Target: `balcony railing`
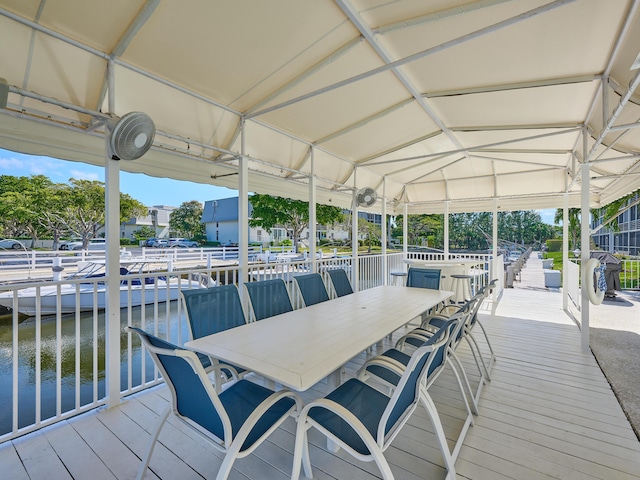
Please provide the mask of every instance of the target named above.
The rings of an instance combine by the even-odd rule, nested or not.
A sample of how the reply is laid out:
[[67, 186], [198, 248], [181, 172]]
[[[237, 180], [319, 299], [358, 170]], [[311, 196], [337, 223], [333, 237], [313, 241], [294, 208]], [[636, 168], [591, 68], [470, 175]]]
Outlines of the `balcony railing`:
[[[10, 292], [14, 309], [0, 324], [0, 438], [1, 442], [106, 404], [107, 378], [105, 371], [106, 357], [105, 312], [100, 307], [104, 301], [104, 277], [70, 279], [0, 285], [0, 292]], [[121, 285], [120, 388], [122, 397], [161, 382], [159, 374], [148, 357], [143, 355], [138, 341], [124, 332], [124, 325], [138, 326], [181, 346], [190, 337], [183, 306], [178, 300], [162, 301], [171, 297], [169, 291], [232, 283], [239, 285], [239, 266], [230, 264], [217, 266], [209, 264], [182, 270], [148, 272], [123, 276]], [[391, 283], [390, 271], [405, 268], [402, 253], [359, 256], [356, 270], [352, 257], [335, 257], [312, 260], [289, 255], [276, 256], [276, 262], [251, 263], [247, 270], [249, 282], [278, 277], [286, 281], [295, 307], [301, 306], [291, 281], [294, 275], [315, 270], [320, 272], [329, 268], [344, 268], [360, 290]], [[493, 261], [488, 255], [474, 255], [474, 259], [481, 260], [491, 278], [502, 278], [502, 256]], [[36, 293], [33, 313], [27, 317], [18, 313], [18, 300], [27, 288]], [[75, 294], [71, 313], [63, 313], [63, 292], [69, 289]], [[444, 257], [431, 254], [411, 254], [410, 258], [416, 260], [440, 260]], [[86, 293], [90, 298], [92, 307], [87, 311], [82, 311], [81, 299]], [[54, 315], [48, 315], [45, 306], [50, 303], [58, 307]], [[134, 305], [139, 298], [144, 298], [141, 305]]]

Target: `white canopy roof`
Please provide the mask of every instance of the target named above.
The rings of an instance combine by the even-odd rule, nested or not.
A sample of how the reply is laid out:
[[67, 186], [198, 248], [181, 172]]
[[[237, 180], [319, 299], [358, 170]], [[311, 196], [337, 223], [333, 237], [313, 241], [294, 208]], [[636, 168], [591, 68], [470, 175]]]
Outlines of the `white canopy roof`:
[[0, 75], [9, 87], [7, 109], [0, 109], [0, 148], [102, 165], [105, 160], [104, 113], [120, 115], [139, 110], [151, 116], [158, 130], [152, 150], [139, 160], [120, 163], [123, 170], [237, 188], [238, 154], [250, 157], [250, 191], [307, 199], [309, 174], [317, 176], [317, 202], [349, 207], [353, 188], [372, 187], [394, 207], [408, 203], [410, 212], [443, 212], [443, 200], [450, 200], [450, 212], [491, 210], [497, 197], [500, 210], [559, 207], [567, 190], [571, 207], [580, 205], [580, 163], [590, 162], [592, 207], [602, 205], [640, 188], [640, 96], [634, 92], [640, 80], [640, 17], [637, 0], [311, 0], [189, 0], [0, 0]]

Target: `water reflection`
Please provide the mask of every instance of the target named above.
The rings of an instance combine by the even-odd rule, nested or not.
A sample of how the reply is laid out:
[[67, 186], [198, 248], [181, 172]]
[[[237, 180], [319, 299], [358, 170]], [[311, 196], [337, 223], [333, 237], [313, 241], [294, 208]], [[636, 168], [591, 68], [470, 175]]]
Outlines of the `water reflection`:
[[[99, 312], [95, 323], [92, 312], [83, 312], [77, 322], [74, 314], [62, 316], [60, 326], [54, 317], [45, 317], [40, 322], [40, 363], [37, 359], [37, 323], [35, 318], [30, 318], [18, 325], [18, 360], [17, 365], [18, 429], [33, 424], [36, 419], [36, 386], [39, 378], [41, 391], [40, 419], [44, 420], [57, 414], [57, 378], [60, 371], [59, 412], [64, 413], [81, 406], [89, 405], [105, 396], [105, 312]], [[178, 301], [121, 310], [121, 327], [127, 326], [129, 317], [132, 324], [154, 332], [156, 317], [158, 334], [164, 339], [169, 331], [169, 339], [176, 344], [187, 339], [186, 322], [183, 314], [178, 312]], [[12, 325], [0, 324], [0, 436], [12, 431], [12, 401], [14, 390], [13, 329]], [[142, 380], [142, 359], [139, 339], [133, 335], [131, 347], [131, 386], [139, 386]], [[121, 389], [126, 390], [129, 385], [129, 351], [128, 336], [124, 331], [121, 335]], [[145, 382], [154, 379], [153, 363], [147, 353], [144, 365]], [[80, 357], [76, 368], [76, 355]], [[76, 406], [76, 394], [80, 403]], [[97, 349], [94, 357], [94, 345]]]

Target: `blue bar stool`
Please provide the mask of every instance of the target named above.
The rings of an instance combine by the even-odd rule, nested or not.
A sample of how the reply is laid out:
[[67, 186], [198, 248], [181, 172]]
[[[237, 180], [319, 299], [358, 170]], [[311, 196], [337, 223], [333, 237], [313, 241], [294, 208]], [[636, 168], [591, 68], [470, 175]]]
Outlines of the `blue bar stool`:
[[390, 274], [393, 278], [393, 285], [397, 285], [404, 286], [406, 281], [407, 273], [403, 271], [391, 271]]

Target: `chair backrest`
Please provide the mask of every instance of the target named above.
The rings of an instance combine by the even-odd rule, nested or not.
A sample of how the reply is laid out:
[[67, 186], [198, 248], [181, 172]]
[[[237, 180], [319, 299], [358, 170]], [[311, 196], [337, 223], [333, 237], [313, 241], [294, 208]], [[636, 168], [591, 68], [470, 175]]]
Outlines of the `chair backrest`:
[[406, 286], [438, 290], [440, 287], [441, 269], [431, 269], [410, 267], [408, 273]]
[[186, 350], [154, 336], [136, 327], [127, 327], [127, 331], [138, 334], [145, 348], [160, 371], [172, 395], [172, 408], [177, 417], [192, 425], [195, 424], [207, 430], [223, 443], [226, 439], [230, 441], [232, 436], [230, 420], [202, 366], [194, 352]]
[[273, 279], [254, 282], [250, 282], [244, 283], [248, 293], [251, 306], [254, 314], [255, 320], [260, 320], [283, 313], [285, 313], [293, 310], [290, 298], [285, 284], [282, 279]]
[[308, 274], [295, 276], [294, 278], [305, 305], [308, 306], [330, 300], [322, 279], [321, 275], [317, 273]]
[[344, 269], [330, 269], [326, 271], [330, 278], [334, 290], [337, 297], [348, 295], [353, 293], [352, 287], [346, 272]]
[[247, 322], [236, 285], [231, 284], [217, 287], [184, 290], [180, 292], [187, 313], [187, 317], [191, 332], [192, 339], [196, 339], [242, 325]]
[[453, 318], [446, 323], [420, 347], [414, 352], [387, 406], [378, 426], [378, 441], [384, 437], [386, 443], [391, 442], [416, 407], [419, 400], [420, 390], [420, 384], [424, 382], [429, 383], [429, 378], [435, 375], [444, 367], [446, 359], [446, 352], [451, 335], [455, 335], [457, 329], [460, 324], [459, 318]]

